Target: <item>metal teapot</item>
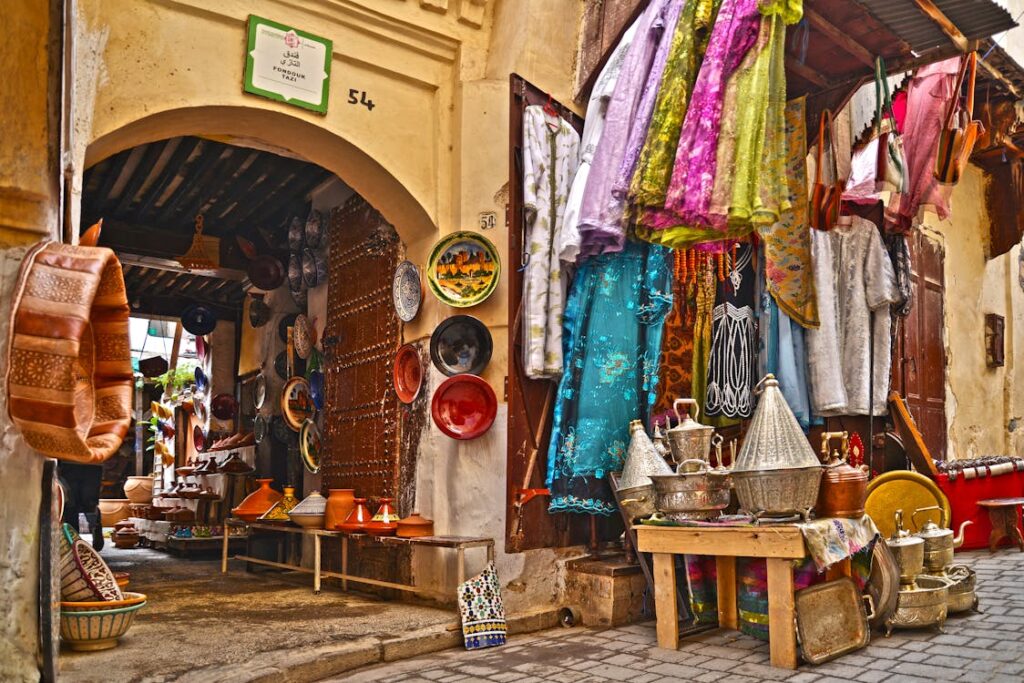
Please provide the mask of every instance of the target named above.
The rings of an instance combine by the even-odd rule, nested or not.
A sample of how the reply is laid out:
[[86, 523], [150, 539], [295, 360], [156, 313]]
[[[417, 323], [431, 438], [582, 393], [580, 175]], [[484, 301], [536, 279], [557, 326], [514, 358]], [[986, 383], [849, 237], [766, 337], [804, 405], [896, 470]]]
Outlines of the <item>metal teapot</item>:
[[[864, 514], [864, 508], [867, 494], [868, 474], [864, 469], [853, 467], [847, 463], [849, 436], [847, 431], [840, 432], [824, 432], [821, 437], [821, 457], [827, 461], [823, 476], [815, 509], [818, 517], [861, 518]], [[834, 450], [829, 460], [829, 444], [834, 439], [841, 439], [841, 450]]]
[[[970, 519], [961, 524], [955, 537], [952, 529], [946, 528], [928, 519], [915, 535], [924, 541], [924, 564], [928, 571], [937, 572], [942, 570], [953, 563], [954, 557], [954, 549], [961, 547], [964, 541], [964, 528], [973, 523]], [[940, 511], [940, 522], [944, 516], [944, 511], [938, 505], [916, 509], [912, 515], [912, 519], [917, 525], [917, 517], [920, 513], [934, 510]]]
[[893, 534], [886, 542], [899, 566], [901, 585], [913, 585], [918, 575], [923, 572], [924, 564], [924, 540], [909, 533], [903, 526], [903, 509], [895, 511], [895, 526]]
[[[666, 430], [665, 434], [674, 460], [679, 463], [692, 459], [699, 459], [709, 461], [712, 437], [715, 431], [713, 427], [702, 425], [695, 418], [700, 416], [698, 402], [691, 398], [679, 398], [674, 401], [673, 410], [679, 422], [676, 426]], [[692, 406], [693, 418], [688, 410], [685, 415], [681, 415], [679, 409], [681, 405]]]

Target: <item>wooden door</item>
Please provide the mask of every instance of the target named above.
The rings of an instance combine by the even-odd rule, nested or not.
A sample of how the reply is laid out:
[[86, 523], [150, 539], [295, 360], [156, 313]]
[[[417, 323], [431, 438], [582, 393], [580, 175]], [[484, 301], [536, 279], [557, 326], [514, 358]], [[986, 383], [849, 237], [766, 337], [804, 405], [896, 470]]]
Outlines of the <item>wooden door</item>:
[[323, 427], [325, 444], [321, 465], [326, 488], [353, 488], [360, 497], [398, 496], [399, 468], [398, 409], [391, 376], [393, 357], [399, 343], [401, 327], [392, 302], [391, 289], [392, 276], [400, 258], [401, 244], [392, 226], [362, 198], [354, 197], [331, 215], [327, 319], [323, 339], [327, 397]]
[[946, 377], [946, 356], [943, 338], [944, 330], [944, 251], [941, 244], [915, 229], [908, 236], [912, 267], [913, 305], [908, 316], [899, 323], [900, 329], [897, 338], [898, 353], [893, 363], [893, 385], [906, 399], [910, 411], [933, 458], [937, 460], [945, 459], [947, 442], [945, 407]]

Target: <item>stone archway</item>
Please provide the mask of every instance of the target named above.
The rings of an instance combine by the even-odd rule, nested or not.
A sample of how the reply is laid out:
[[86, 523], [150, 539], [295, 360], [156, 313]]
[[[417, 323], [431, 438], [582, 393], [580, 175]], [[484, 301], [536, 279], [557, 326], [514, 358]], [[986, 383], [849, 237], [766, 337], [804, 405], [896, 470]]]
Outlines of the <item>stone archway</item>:
[[437, 229], [426, 209], [396, 178], [391, 171], [359, 148], [325, 128], [281, 112], [259, 108], [228, 106], [198, 106], [165, 111], [139, 119], [92, 141], [86, 149], [84, 168], [88, 168], [114, 154], [138, 145], [183, 135], [202, 136], [243, 145], [247, 143], [285, 151], [331, 171], [379, 211], [393, 225], [407, 247], [433, 241]]

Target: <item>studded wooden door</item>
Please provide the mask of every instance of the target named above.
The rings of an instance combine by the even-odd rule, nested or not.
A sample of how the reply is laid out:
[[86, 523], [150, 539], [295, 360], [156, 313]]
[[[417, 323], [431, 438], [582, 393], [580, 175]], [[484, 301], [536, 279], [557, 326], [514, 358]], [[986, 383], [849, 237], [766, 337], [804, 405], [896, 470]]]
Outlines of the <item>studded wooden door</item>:
[[360, 497], [397, 496], [399, 457], [398, 410], [391, 378], [391, 364], [400, 339], [400, 322], [392, 305], [391, 278], [400, 257], [401, 245], [396, 233], [383, 217], [360, 197], [354, 197], [331, 216], [327, 318], [323, 340], [327, 398], [324, 423], [325, 449], [322, 459], [323, 482], [327, 488], [353, 488]]

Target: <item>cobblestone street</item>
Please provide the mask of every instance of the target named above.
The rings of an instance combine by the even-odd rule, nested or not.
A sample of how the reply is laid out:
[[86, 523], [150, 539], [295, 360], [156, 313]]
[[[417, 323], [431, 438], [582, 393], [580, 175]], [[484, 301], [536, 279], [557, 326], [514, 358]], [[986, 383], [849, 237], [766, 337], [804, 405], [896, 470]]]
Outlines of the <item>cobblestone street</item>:
[[836, 681], [923, 683], [928, 681], [1017, 682], [1024, 680], [1024, 593], [1020, 587], [1024, 569], [1024, 554], [1004, 549], [994, 556], [984, 552], [958, 553], [956, 561], [969, 564], [977, 571], [982, 613], [950, 617], [943, 635], [933, 630], [895, 632], [889, 639], [874, 631], [870, 646], [832, 662], [816, 667], [806, 665], [794, 672], [769, 667], [767, 644], [736, 632], [714, 631], [683, 640], [679, 652], [657, 648], [653, 621], [614, 629], [560, 629], [512, 638], [506, 647], [472, 652], [459, 649], [361, 670], [332, 680], [354, 683], [384, 682], [463, 681], [590, 683], [606, 681], [629, 681], [633, 683], [655, 683], [678, 681], [749, 683], [756, 681], [789, 681], [795, 683], [829, 683]]

